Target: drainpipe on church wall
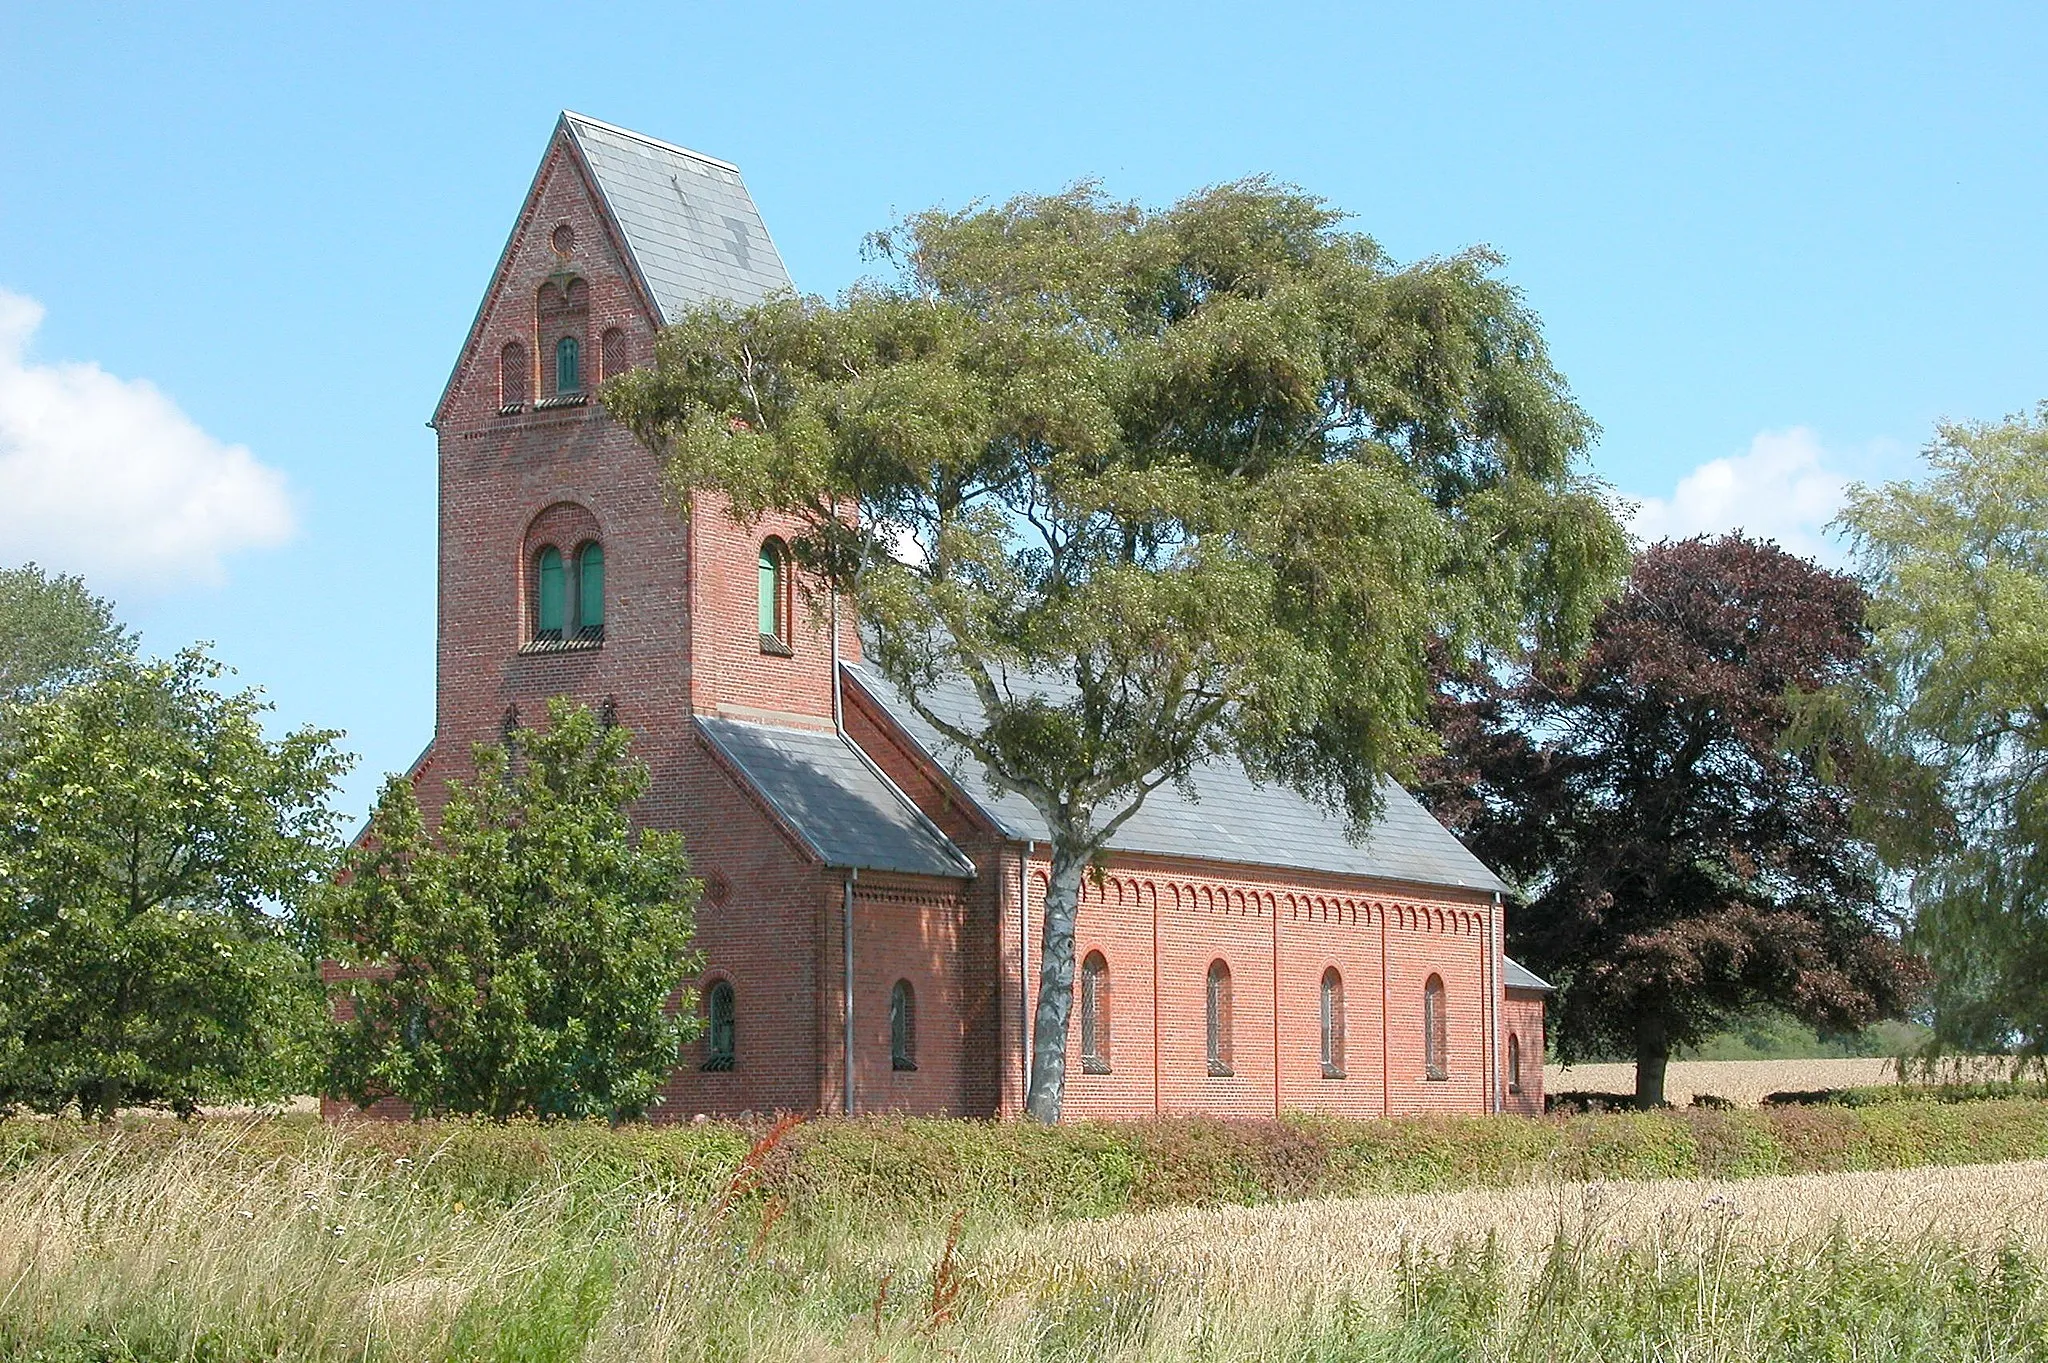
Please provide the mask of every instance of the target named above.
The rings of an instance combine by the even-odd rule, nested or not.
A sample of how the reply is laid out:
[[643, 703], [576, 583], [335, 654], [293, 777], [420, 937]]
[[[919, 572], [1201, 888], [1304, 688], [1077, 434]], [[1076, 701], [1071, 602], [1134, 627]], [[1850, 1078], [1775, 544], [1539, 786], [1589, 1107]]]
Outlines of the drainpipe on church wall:
[[1035, 850], [1035, 840], [1026, 840], [1020, 863], [1018, 905], [1020, 957], [1020, 1095], [1028, 1099], [1032, 1053], [1032, 1012], [1030, 992], [1030, 935], [1028, 885], [1031, 858]]
[[857, 869], [849, 867], [846, 871], [843, 891], [842, 914], [844, 968], [842, 1007], [843, 1056], [843, 1107], [845, 1116], [855, 1115], [854, 966], [854, 899]]
[[1487, 921], [1488, 935], [1487, 963], [1492, 979], [1488, 993], [1488, 1002], [1491, 1015], [1489, 1059], [1491, 1063], [1489, 1086], [1488, 1110], [1495, 1113], [1504, 1111], [1501, 1077], [1501, 1033], [1502, 957], [1504, 949], [1501, 895], [1496, 891]]

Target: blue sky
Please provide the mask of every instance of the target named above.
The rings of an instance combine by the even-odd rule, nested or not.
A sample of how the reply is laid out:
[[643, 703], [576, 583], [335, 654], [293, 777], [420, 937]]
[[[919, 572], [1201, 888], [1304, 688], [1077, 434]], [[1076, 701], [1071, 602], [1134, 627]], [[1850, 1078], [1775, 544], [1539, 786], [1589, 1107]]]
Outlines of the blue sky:
[[281, 720], [338, 726], [363, 760], [345, 795], [352, 809], [426, 740], [432, 714], [434, 446], [427, 419], [559, 109], [570, 107], [738, 162], [800, 287], [834, 294], [859, 273], [859, 236], [907, 211], [1100, 177], [1111, 191], [1157, 204], [1216, 181], [1264, 171], [1325, 196], [1402, 259], [1490, 243], [1543, 317], [1558, 363], [1603, 429], [1595, 468], [1645, 505], [1638, 525], [1651, 534], [1745, 527], [1814, 550], [1844, 479], [1906, 476], [1936, 420], [2001, 416], [2047, 397], [2048, 8], [2035, 6], [1103, 5], [594, 5], [109, 7], [0, 1], [0, 119], [0, 558], [85, 572], [160, 651], [200, 638], [275, 699]]

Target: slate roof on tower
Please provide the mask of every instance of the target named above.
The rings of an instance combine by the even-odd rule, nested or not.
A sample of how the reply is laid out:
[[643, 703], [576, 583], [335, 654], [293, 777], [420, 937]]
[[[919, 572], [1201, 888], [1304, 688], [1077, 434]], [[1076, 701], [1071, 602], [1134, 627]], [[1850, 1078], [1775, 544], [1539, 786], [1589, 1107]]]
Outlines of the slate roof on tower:
[[564, 111], [560, 121], [590, 171], [601, 198], [624, 237], [633, 266], [668, 325], [691, 306], [718, 299], [749, 305], [794, 286], [736, 166], [578, 113]]
[[[1395, 781], [1381, 781], [1382, 812], [1362, 843], [1349, 839], [1343, 819], [1279, 783], [1258, 784], [1235, 762], [1210, 762], [1194, 772], [1192, 800], [1170, 784], [1157, 789], [1108, 842], [1114, 850], [1374, 878], [1430, 886], [1508, 893], [1509, 888]], [[977, 763], [947, 740], [900, 698], [893, 685], [869, 665], [848, 663], [844, 674], [884, 712], [901, 732], [952, 778], [953, 784], [1005, 837], [1015, 841], [1047, 839], [1046, 822], [1023, 796], [995, 789]], [[962, 678], [951, 678], [927, 694], [926, 705], [959, 728], [979, 727], [982, 709], [972, 687]]]

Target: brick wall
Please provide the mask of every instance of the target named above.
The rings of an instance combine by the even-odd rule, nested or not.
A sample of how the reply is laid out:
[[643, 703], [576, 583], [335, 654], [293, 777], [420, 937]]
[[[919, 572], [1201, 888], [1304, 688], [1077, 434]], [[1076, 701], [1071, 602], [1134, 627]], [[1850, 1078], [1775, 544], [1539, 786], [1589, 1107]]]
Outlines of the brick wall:
[[1504, 1103], [1507, 1110], [1530, 1115], [1541, 1115], [1544, 1110], [1544, 1063], [1546, 1046], [1545, 1017], [1547, 995], [1540, 991], [1510, 990], [1506, 994], [1503, 1017], [1504, 1048], [1507, 1035], [1516, 1038], [1520, 1055], [1520, 1093], [1506, 1093]]

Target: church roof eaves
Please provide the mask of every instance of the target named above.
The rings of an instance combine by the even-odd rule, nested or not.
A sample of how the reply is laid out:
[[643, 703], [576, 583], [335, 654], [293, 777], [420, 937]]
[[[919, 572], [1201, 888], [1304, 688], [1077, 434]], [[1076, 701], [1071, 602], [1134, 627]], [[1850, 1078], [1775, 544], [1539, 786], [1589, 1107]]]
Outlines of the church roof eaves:
[[1505, 989], [1531, 992], [1554, 993], [1556, 988], [1514, 960], [1504, 956], [1503, 984]]
[[[1382, 781], [1382, 813], [1362, 844], [1349, 839], [1342, 818], [1280, 783], [1258, 784], [1236, 763], [1215, 762], [1196, 770], [1192, 801], [1170, 785], [1159, 788], [1109, 842], [1111, 850], [1492, 893], [1509, 893], [1509, 888], [1396, 782]], [[1008, 840], [1046, 840], [1045, 821], [1023, 796], [995, 789], [974, 762], [944, 739], [897, 695], [892, 684], [867, 665], [848, 663], [845, 673]], [[963, 680], [937, 687], [927, 702], [943, 715], [952, 710], [967, 720], [979, 710], [973, 692]]]

